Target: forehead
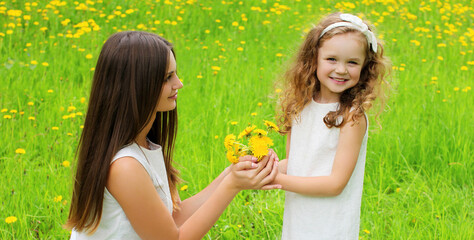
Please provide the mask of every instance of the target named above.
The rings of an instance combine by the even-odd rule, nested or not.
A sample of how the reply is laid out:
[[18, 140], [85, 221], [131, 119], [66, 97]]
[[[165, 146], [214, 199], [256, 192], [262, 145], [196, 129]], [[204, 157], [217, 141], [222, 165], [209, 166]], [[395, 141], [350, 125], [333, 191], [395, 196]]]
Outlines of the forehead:
[[169, 61], [168, 66], [169, 71], [174, 71], [176, 68], [176, 61], [174, 55], [170, 49], [169, 54], [169, 59], [168, 57]]
[[320, 54], [333, 54], [352, 55], [356, 55], [357, 57], [361, 57], [365, 58], [367, 47], [367, 41], [362, 33], [358, 32], [349, 32], [337, 34], [321, 42], [319, 49]]

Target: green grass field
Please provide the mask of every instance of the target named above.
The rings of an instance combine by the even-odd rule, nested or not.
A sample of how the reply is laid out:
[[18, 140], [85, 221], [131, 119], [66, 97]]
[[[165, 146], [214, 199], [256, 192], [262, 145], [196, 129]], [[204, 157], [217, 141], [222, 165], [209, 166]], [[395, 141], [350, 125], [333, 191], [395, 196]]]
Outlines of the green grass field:
[[[270, 0], [248, 1], [171, 0], [115, 1], [92, 0], [82, 1], [43, 1], [9, 0], [0, 3], [0, 239], [68, 239], [69, 231], [62, 228], [68, 214], [76, 149], [85, 115], [94, 67], [103, 42], [114, 32], [126, 30], [140, 30], [158, 33], [174, 43], [177, 56], [178, 72], [184, 84], [179, 100], [179, 127], [175, 157], [184, 182], [180, 187], [181, 198], [187, 198], [202, 189], [229, 164], [225, 157], [224, 138], [228, 133], [237, 133], [250, 123], [261, 124], [263, 119], [274, 120], [279, 89], [274, 84], [281, 76], [292, 59], [304, 35], [323, 15], [337, 11], [355, 13], [374, 24], [377, 34], [384, 42], [385, 52], [392, 62], [391, 90], [384, 110], [379, 117], [379, 127], [374, 118], [376, 109], [372, 109], [361, 216], [360, 239], [473, 239], [473, 110], [474, 15], [472, 1], [453, 0], [449, 1], [365, 0], [348, 2], [299, 0], [295, 1], [278, 1]], [[284, 201], [284, 191], [267, 191], [243, 191], [238, 195], [208, 234], [205, 239], [280, 239]], [[285, 136], [276, 136], [274, 149], [282, 159], [285, 155]]]

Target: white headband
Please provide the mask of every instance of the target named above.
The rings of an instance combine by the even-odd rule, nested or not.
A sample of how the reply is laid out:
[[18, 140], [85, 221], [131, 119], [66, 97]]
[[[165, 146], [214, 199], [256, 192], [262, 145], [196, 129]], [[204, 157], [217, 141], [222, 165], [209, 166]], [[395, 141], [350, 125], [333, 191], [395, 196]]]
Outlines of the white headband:
[[331, 30], [338, 27], [343, 27], [343, 26], [352, 28], [357, 30], [361, 32], [366, 36], [369, 47], [376, 53], [377, 51], [377, 41], [375, 35], [369, 30], [367, 25], [358, 17], [350, 14], [340, 14], [340, 19], [344, 21], [345, 22], [340, 22], [334, 23], [325, 28], [322, 32], [319, 37], [320, 38], [326, 33]]

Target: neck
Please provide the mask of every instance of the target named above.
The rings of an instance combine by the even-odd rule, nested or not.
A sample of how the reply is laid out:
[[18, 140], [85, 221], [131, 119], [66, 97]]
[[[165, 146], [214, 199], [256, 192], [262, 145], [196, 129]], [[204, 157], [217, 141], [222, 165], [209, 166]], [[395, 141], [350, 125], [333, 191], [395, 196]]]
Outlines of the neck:
[[154, 113], [146, 125], [143, 129], [137, 136], [135, 140], [138, 145], [147, 149], [149, 149], [149, 145], [147, 141], [147, 136], [150, 130], [151, 129], [156, 116]]
[[341, 100], [339, 98], [335, 99], [337, 98], [332, 98], [324, 97], [323, 94], [319, 93], [317, 94], [315, 94], [317, 95], [313, 97], [313, 100], [318, 103], [324, 103], [322, 104], [329, 103], [337, 103]]

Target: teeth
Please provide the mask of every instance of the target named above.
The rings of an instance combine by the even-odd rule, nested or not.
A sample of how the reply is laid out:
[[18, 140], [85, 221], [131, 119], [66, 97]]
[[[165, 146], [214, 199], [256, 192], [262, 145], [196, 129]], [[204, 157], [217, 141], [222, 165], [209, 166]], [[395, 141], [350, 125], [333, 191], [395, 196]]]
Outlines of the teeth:
[[345, 80], [345, 79], [331, 78], [334, 80], [340, 82], [344, 82]]

